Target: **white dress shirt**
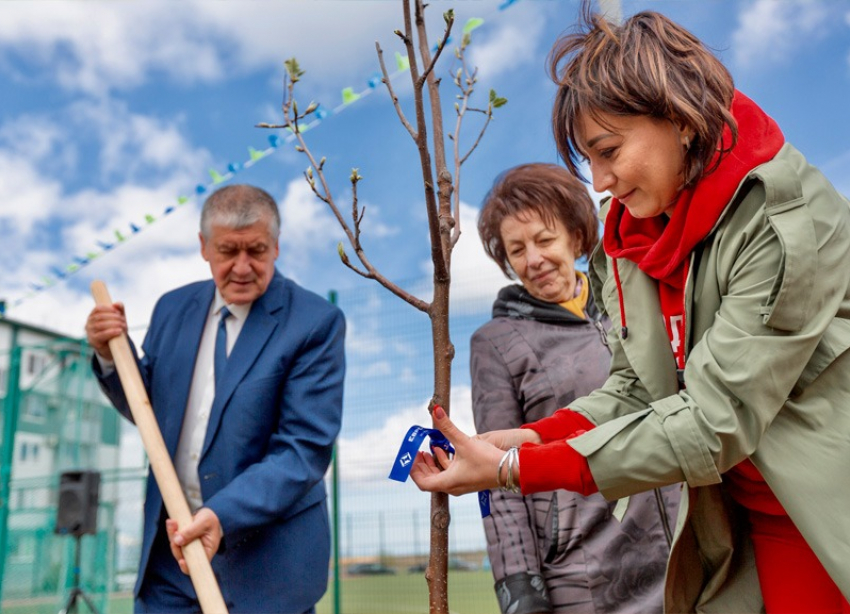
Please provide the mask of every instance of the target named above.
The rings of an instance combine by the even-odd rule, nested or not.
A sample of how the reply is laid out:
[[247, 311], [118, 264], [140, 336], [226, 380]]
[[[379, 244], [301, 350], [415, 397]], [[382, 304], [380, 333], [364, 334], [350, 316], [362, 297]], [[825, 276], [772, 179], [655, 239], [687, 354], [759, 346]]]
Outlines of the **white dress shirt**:
[[[198, 466], [204, 442], [215, 393], [214, 358], [215, 341], [220, 317], [220, 311], [226, 304], [217, 289], [210, 308], [199, 346], [180, 437], [175, 457], [175, 469], [193, 514], [204, 504], [201, 494]], [[233, 348], [251, 308], [251, 304], [243, 305], [228, 305], [231, 316], [226, 319], [227, 337], [226, 349], [228, 356]]]

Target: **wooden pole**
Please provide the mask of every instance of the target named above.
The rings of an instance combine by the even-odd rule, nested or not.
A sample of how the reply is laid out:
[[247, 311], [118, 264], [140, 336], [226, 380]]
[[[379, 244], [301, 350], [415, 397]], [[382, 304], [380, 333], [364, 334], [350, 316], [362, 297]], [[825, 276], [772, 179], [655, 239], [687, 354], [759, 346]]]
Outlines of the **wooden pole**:
[[[169, 517], [177, 521], [180, 530], [192, 523], [192, 514], [180, 484], [157, 423], [126, 334], [109, 340], [109, 347], [132, 415], [139, 432], [155, 478], [160, 490]], [[227, 614], [227, 609], [209, 560], [200, 540], [196, 539], [182, 547], [190, 576], [204, 614]], [[108, 306], [113, 304], [105, 284], [95, 279], [91, 285], [91, 291], [97, 305]]]

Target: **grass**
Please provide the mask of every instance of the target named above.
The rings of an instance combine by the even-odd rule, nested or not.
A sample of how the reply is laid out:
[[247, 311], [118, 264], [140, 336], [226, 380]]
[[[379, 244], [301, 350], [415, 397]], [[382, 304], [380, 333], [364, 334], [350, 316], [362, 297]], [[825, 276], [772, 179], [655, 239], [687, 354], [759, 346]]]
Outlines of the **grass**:
[[[423, 573], [402, 573], [396, 575], [355, 577], [344, 577], [341, 584], [341, 614], [428, 614], [429, 608], [427, 584]], [[449, 573], [449, 607], [451, 614], [498, 614], [499, 609], [493, 588], [492, 574], [488, 571], [457, 571]], [[317, 614], [333, 614], [333, 594], [329, 591], [317, 606]]]
[[[401, 573], [394, 575], [378, 576], [344, 577], [341, 583], [341, 614], [428, 614], [429, 609], [427, 585], [423, 573]], [[498, 614], [499, 609], [493, 589], [493, 580], [490, 571], [454, 571], [449, 573], [449, 607], [451, 614]], [[37, 600], [5, 601], [0, 609], [3, 614], [56, 614], [64, 604], [49, 598], [41, 598]], [[133, 609], [132, 597], [128, 593], [110, 594], [106, 608], [100, 614], [131, 614]], [[333, 614], [334, 601], [331, 586], [329, 591], [317, 606], [317, 614]], [[77, 606], [77, 613], [88, 613], [88, 607], [80, 599]], [[94, 603], [99, 606], [97, 596], [92, 596]]]

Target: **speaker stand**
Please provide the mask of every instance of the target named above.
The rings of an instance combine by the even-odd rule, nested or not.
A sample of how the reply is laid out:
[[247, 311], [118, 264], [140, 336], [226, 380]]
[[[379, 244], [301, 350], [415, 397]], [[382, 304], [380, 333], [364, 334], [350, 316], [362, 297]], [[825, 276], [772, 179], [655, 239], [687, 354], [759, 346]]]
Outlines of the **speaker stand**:
[[58, 614], [76, 614], [77, 610], [77, 600], [82, 599], [88, 607], [89, 611], [93, 614], [99, 614], [96, 608], [89, 597], [80, 586], [80, 543], [81, 535], [77, 534], [75, 537], [75, 562], [73, 570], [73, 587], [64, 606]]

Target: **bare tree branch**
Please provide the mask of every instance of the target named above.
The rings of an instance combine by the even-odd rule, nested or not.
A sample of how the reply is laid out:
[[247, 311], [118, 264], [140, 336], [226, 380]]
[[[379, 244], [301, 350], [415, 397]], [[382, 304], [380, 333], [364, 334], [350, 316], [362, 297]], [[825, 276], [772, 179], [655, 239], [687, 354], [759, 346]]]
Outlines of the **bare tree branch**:
[[[451, 195], [454, 189], [451, 175], [448, 170], [446, 163], [442, 113], [439, 92], [440, 80], [435, 77], [432, 70], [422, 77], [427, 83], [432, 120], [434, 159], [434, 167], [437, 178], [437, 203], [434, 203], [433, 183], [431, 187], [429, 208], [436, 205], [438, 211], [436, 228], [432, 228], [432, 258], [435, 274], [435, 283], [450, 282], [451, 245], [451, 229], [455, 224], [451, 209]], [[425, 5], [422, 0], [414, 0], [415, 8], [415, 20], [418, 37], [419, 55], [427, 66], [431, 64], [431, 59], [424, 16]], [[427, 142], [423, 142], [419, 152], [425, 155], [430, 176], [431, 162]], [[449, 29], [453, 23], [453, 12], [449, 11], [445, 19]], [[423, 167], [427, 164], [423, 158]], [[422, 102], [420, 93], [420, 105]]]
[[435, 55], [426, 68], [426, 69], [422, 76], [423, 79], [428, 77], [428, 75], [432, 73], [449, 39], [454, 22], [454, 14], [453, 10], [449, 10], [444, 16], [447, 25], [444, 31], [443, 38], [437, 46]]
[[398, 297], [421, 311], [429, 313], [431, 304], [409, 293], [380, 273], [372, 264], [367, 257], [359, 240], [359, 227], [363, 214], [363, 210], [358, 214], [356, 196], [357, 184], [361, 178], [355, 169], [352, 173], [351, 180], [354, 196], [352, 204], [352, 215], [355, 231], [351, 228], [343, 217], [331, 195], [324, 172], [316, 162], [300, 131], [296, 131], [295, 134], [302, 152], [307, 156], [312, 168], [319, 177], [325, 198], [319, 197], [327, 203], [346, 235], [365, 271], [356, 268], [340, 248], [340, 256], [343, 263], [362, 276], [376, 281]]
[[386, 68], [383, 56], [383, 51], [378, 42], [376, 40], [376, 49], [381, 70], [383, 76], [382, 80], [386, 85], [395, 109], [403, 126], [405, 127], [414, 141], [418, 141], [418, 136], [416, 131], [406, 118], [399, 104], [398, 99], [392, 87], [388, 72]]
[[[431, 257], [434, 267], [435, 279], [444, 280], [449, 278], [448, 263], [445, 257], [441, 237], [436, 196], [432, 171], [431, 156], [427, 143], [427, 133], [423, 93], [424, 81], [419, 78], [418, 62], [412, 39], [413, 31], [409, 3], [403, 0], [405, 32], [403, 39], [407, 50], [413, 87], [417, 129], [417, 144], [422, 172], [431, 247]], [[424, 20], [422, 20], [422, 4], [420, 0], [412, 0], [416, 3], [417, 24], [421, 21], [420, 34], [424, 31]], [[439, 125], [432, 105], [432, 125], [437, 129]], [[423, 62], [428, 63], [430, 54], [427, 53], [427, 37], [425, 41], [426, 54], [423, 58]], [[420, 39], [420, 51], [423, 44]], [[432, 72], [429, 81], [433, 80]], [[439, 98], [436, 105], [439, 107]]]

